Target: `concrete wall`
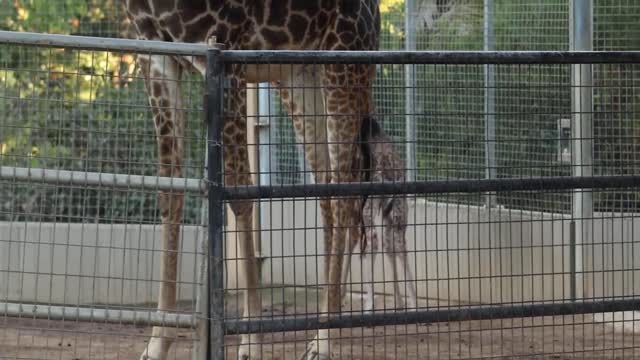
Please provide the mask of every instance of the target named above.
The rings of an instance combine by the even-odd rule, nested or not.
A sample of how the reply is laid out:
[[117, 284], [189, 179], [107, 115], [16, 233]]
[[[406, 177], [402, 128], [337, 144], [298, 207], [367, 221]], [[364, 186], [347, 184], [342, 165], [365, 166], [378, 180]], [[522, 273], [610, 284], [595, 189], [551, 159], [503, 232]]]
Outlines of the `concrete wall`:
[[[419, 296], [465, 302], [486, 303], [569, 299], [571, 295], [570, 218], [556, 214], [480, 208], [460, 205], [420, 202], [410, 205], [409, 224], [407, 235], [410, 266], [416, 276]], [[262, 216], [262, 244], [264, 252], [271, 259], [265, 264], [263, 276], [267, 282], [303, 285], [323, 282], [323, 250], [321, 225], [316, 202], [288, 201], [270, 203], [271, 212]], [[577, 277], [579, 294], [583, 288], [585, 297], [633, 295], [640, 294], [640, 243], [635, 244], [635, 239], [639, 239], [640, 218], [622, 217], [618, 214], [597, 214], [590, 226], [593, 236], [593, 241], [577, 246], [578, 257], [583, 259], [584, 273]], [[390, 264], [378, 256], [375, 275], [376, 291], [393, 292]], [[361, 291], [363, 268], [358, 256], [354, 256], [352, 262], [352, 290]]]
[[[407, 235], [410, 265], [416, 274], [419, 296], [456, 301], [486, 303], [562, 299], [570, 297], [570, 220], [559, 215], [544, 214], [420, 202], [410, 205], [410, 224]], [[156, 302], [160, 227], [151, 225], [115, 225], [28, 223], [0, 223], [0, 301], [12, 301], [81, 304], [99, 303], [124, 304]], [[323, 255], [322, 226], [316, 201], [273, 201], [262, 209], [262, 253], [269, 257], [263, 268], [264, 283], [311, 285], [322, 282]], [[588, 295], [602, 296], [639, 294], [640, 286], [639, 260], [640, 244], [635, 244], [640, 226], [638, 218], [623, 218], [614, 214], [597, 215], [591, 226], [594, 241], [577, 248], [587, 272], [578, 278]], [[179, 300], [194, 301], [198, 266], [200, 259], [203, 233], [200, 227], [183, 227], [179, 265]], [[392, 292], [391, 284], [382, 281], [391, 281], [389, 263], [378, 257], [375, 278], [378, 290]], [[227, 288], [238, 288], [236, 271], [239, 264], [227, 261]], [[363, 271], [357, 255], [352, 260], [352, 282], [359, 283]], [[230, 231], [227, 244], [228, 258], [235, 258], [234, 235]], [[354, 285], [353, 290], [361, 290], [361, 285]]]
[[[126, 304], [155, 302], [157, 294], [160, 245], [160, 227], [151, 225], [120, 225], [29, 223], [13, 223], [1, 222], [0, 227], [0, 301], [82, 304]], [[202, 237], [202, 232], [197, 226], [183, 227], [181, 247], [178, 296], [180, 300], [195, 299], [195, 282], [197, 266], [201, 257], [196, 250], [198, 242]]]

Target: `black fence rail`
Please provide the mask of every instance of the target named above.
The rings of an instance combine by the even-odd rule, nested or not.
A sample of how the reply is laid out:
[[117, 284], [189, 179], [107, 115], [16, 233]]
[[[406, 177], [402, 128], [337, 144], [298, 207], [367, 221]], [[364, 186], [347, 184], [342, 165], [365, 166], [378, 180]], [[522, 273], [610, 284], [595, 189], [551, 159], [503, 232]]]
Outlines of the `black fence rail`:
[[[632, 158], [626, 163], [630, 168], [615, 174], [598, 171], [600, 165], [588, 157], [575, 156], [565, 165], [543, 163], [534, 171], [523, 171], [523, 175], [500, 178], [457, 178], [379, 183], [370, 182], [327, 184], [290, 184], [242, 186], [228, 186], [223, 183], [222, 171], [225, 148], [236, 145], [222, 143], [224, 92], [231, 85], [225, 81], [225, 70], [234, 65], [256, 65], [291, 66], [295, 64], [384, 64], [407, 65], [429, 64], [434, 66], [479, 65], [492, 64], [517, 67], [520, 74], [530, 70], [538, 74], [544, 72], [544, 66], [574, 66], [579, 72], [598, 64], [626, 64], [632, 67], [640, 64], [640, 51], [616, 52], [395, 52], [267, 51], [230, 51], [212, 49], [207, 52], [207, 72], [206, 119], [209, 126], [209, 218], [210, 252], [209, 281], [210, 286], [209, 327], [210, 353], [212, 359], [223, 359], [226, 345], [224, 334], [229, 335], [413, 324], [457, 321], [587, 314], [638, 310], [640, 303], [632, 285], [631, 294], [607, 297], [595, 297], [576, 290], [576, 286], [585, 286], [589, 271], [578, 270], [575, 264], [585, 250], [575, 232], [590, 227], [586, 222], [593, 220], [592, 194], [601, 190], [636, 192], [640, 183], [636, 162]], [[446, 197], [460, 194], [514, 192], [569, 193], [580, 208], [568, 216], [572, 238], [566, 246], [570, 248], [570, 293], [561, 300], [505, 303], [499, 300], [494, 304], [466, 306], [454, 305], [416, 308], [412, 311], [385, 311], [368, 314], [357, 311], [346, 311], [328, 316], [320, 316], [321, 311], [309, 314], [255, 315], [245, 318], [227, 315], [225, 308], [225, 260], [223, 239], [224, 207], [229, 201], [249, 200], [264, 201], [337, 197], [363, 197], [411, 195], [418, 197], [430, 195]], [[567, 138], [571, 148], [581, 147], [582, 152], [593, 152], [593, 142], [599, 139], [595, 134], [573, 133]], [[590, 80], [578, 77], [564, 87], [578, 90], [577, 96], [585, 96], [594, 86]], [[565, 116], [588, 122], [598, 110], [577, 107]], [[626, 109], [630, 117], [640, 100], [633, 96]], [[638, 78], [615, 90], [630, 91], [638, 85]], [[464, 79], [458, 79], [450, 86], [464, 88]], [[561, 274], [552, 270], [537, 275], [552, 276]], [[500, 142], [494, 139], [479, 138], [480, 142]], [[634, 271], [632, 266], [617, 271]], [[559, 167], [565, 175], [557, 176]], [[528, 140], [521, 137], [513, 142]], [[539, 113], [544, 114], [545, 109], [538, 109]], [[591, 208], [585, 211], [586, 202]]]

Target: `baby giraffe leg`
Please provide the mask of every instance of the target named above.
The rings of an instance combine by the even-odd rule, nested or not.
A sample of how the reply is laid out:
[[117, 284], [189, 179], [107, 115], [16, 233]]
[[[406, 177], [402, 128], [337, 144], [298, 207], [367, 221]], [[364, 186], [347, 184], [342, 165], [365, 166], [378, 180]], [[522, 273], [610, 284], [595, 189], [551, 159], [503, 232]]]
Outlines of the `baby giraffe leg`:
[[416, 310], [417, 306], [417, 295], [415, 287], [414, 278], [412, 272], [408, 263], [406, 252], [396, 254], [399, 262], [400, 270], [404, 273], [406, 287], [405, 288], [408, 292], [408, 299], [407, 308], [411, 310]]
[[389, 260], [391, 265], [393, 282], [394, 292], [394, 308], [400, 309], [404, 308], [404, 301], [401, 295], [400, 288], [399, 284], [400, 280], [398, 273], [397, 254], [392, 252], [386, 254]]
[[[362, 264], [365, 269], [363, 272], [363, 281], [366, 287], [366, 294], [364, 306], [363, 310], [366, 312], [372, 312], [375, 307], [375, 293], [374, 278], [375, 262], [376, 254], [374, 250], [370, 254], [364, 253], [362, 257]], [[368, 264], [370, 261], [370, 266]]]

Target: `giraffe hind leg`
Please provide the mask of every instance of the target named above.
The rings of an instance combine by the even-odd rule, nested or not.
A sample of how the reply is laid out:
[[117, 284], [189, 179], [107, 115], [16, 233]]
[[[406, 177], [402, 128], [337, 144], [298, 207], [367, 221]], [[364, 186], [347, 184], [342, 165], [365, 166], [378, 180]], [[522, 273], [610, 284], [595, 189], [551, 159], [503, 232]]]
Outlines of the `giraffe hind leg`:
[[[353, 166], [353, 154], [357, 151], [356, 142], [360, 128], [361, 119], [364, 114], [372, 113], [371, 79], [376, 66], [366, 65], [354, 65], [332, 64], [323, 66], [322, 76], [323, 92], [327, 117], [327, 135], [331, 172], [331, 183], [348, 183], [357, 181], [358, 177]], [[333, 229], [332, 244], [329, 255], [329, 277], [325, 291], [325, 295], [321, 312], [331, 317], [341, 311], [341, 289], [340, 285], [346, 237], [349, 228], [354, 225], [352, 210], [354, 200], [345, 198], [334, 198], [331, 203], [333, 218]], [[332, 331], [325, 329], [321, 329], [309, 344], [307, 359], [330, 358], [331, 351], [329, 338], [339, 337], [338, 331]], [[331, 331], [335, 336], [329, 336]]]

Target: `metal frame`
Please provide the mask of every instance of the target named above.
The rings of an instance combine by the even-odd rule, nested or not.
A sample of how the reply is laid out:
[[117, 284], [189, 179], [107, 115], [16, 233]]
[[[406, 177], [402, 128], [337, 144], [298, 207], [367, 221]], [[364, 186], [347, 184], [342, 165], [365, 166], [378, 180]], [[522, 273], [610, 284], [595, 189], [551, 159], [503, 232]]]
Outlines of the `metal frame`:
[[271, 320], [231, 320], [225, 321], [225, 334], [232, 335], [267, 332], [297, 331], [321, 329], [395, 325], [476, 320], [489, 320], [546, 316], [573, 315], [605, 312], [637, 310], [640, 306], [640, 299], [601, 300], [594, 301], [522, 305], [458, 306], [451, 305], [448, 309], [425, 310], [406, 312], [379, 312], [371, 314], [356, 312], [354, 314], [344, 313], [337, 317], [322, 319], [317, 316], [285, 316]]
[[357, 183], [265, 186], [248, 186], [223, 188], [224, 200], [315, 197], [334, 196], [349, 196], [403, 194], [427, 194], [468, 193], [506, 191], [554, 190], [631, 188], [637, 186], [640, 182], [640, 175], [621, 175], [619, 176], [582, 176], [548, 177], [514, 178], [454, 180], [422, 181], [399, 183], [384, 183], [362, 182]]
[[[161, 177], [98, 172], [76, 171], [53, 169], [0, 166], [0, 179], [15, 182], [78, 186], [157, 191], [176, 191], [206, 195], [210, 185], [206, 179]], [[85, 307], [45, 304], [23, 304], [8, 302], [0, 302], [0, 315], [32, 318], [37, 319], [64, 320], [111, 323], [118, 324], [131, 324], [143, 326], [163, 326], [192, 329], [202, 335], [202, 328], [209, 324], [205, 319], [189, 313], [158, 311], [152, 308], [148, 311], [94, 307]], [[77, 50], [123, 52], [172, 55], [172, 56], [206, 56], [208, 47], [203, 44], [191, 44], [79, 36], [60, 35], [23, 32], [0, 31], [0, 44], [11, 44], [25, 46], [79, 49]], [[196, 308], [200, 311], [204, 299], [200, 295], [197, 300]], [[198, 347], [194, 352], [194, 356], [203, 356], [204, 352]], [[207, 266], [206, 261], [198, 267], [200, 272]], [[207, 282], [201, 286], [206, 294]]]
[[545, 64], [549, 65], [602, 64], [635, 64], [640, 62], [640, 51], [332, 51], [274, 50], [225, 50], [220, 53], [221, 62], [228, 63], [263, 64], [333, 64], [337, 63], [350, 64], [422, 64], [475, 65], [497, 64], [526, 65], [540, 65]]
[[223, 127], [223, 91], [224, 65], [220, 58], [220, 49], [212, 49], [207, 52], [206, 90], [205, 97], [205, 118], [207, 122], [207, 163], [209, 185], [208, 210], [208, 230], [209, 236], [208, 259], [208, 278], [209, 290], [207, 318], [209, 319], [207, 328], [208, 338], [206, 349], [207, 359], [225, 359], [224, 336], [224, 237], [223, 231], [224, 221], [223, 179], [222, 177], [223, 165], [222, 131]]
[[[608, 63], [629, 64], [640, 62], [640, 51], [312, 51], [290, 50], [225, 50], [220, 52], [220, 61], [227, 63], [266, 64], [297, 64], [346, 63], [393, 64], [473, 64], [477, 65], [496, 64], [600, 64]], [[0, 31], [0, 43], [13, 44], [28, 46], [46, 46], [60, 48], [72, 48], [86, 50], [129, 52], [175, 55], [206, 56], [209, 48], [206, 44], [190, 44], [158, 41], [105, 38], [4, 31]]]
[[[51, 169], [2, 166], [0, 170], [0, 179], [17, 182], [73, 185], [77, 186], [171, 191], [206, 194], [208, 183], [203, 179], [166, 177]], [[157, 310], [141, 311], [95, 308], [80, 308], [76, 306], [56, 306], [48, 304], [19, 304], [8, 302], [0, 302], [0, 314], [8, 316], [27, 316], [33, 318], [56, 319], [72, 319], [76, 321], [101, 321], [109, 323], [170, 326], [180, 328], [195, 328], [197, 320], [194, 315], [171, 312], [158, 312]], [[163, 42], [46, 34], [20, 32], [0, 31], [0, 43], [28, 46], [45, 46], [59, 48], [72, 48], [84, 50], [131, 52], [176, 55], [205, 55], [207, 47], [202, 45], [170, 43]]]
[[461, 193], [536, 190], [562, 190], [573, 189], [581, 193], [586, 189], [627, 188], [640, 184], [640, 176], [591, 176], [582, 172], [578, 176], [500, 179], [495, 178], [451, 181], [415, 181], [400, 183], [315, 184], [309, 185], [223, 187], [218, 169], [222, 169], [222, 159], [219, 155], [221, 134], [219, 113], [221, 101], [222, 68], [226, 65], [237, 63], [269, 65], [274, 64], [301, 64], [351, 63], [390, 64], [567, 64], [584, 68], [597, 63], [640, 63], [640, 52], [450, 52], [390, 51], [368, 52], [302, 51], [222, 51], [215, 49], [208, 52], [207, 88], [208, 92], [209, 150], [217, 151], [209, 159], [210, 205], [210, 278], [210, 340], [208, 358], [224, 360], [224, 334], [242, 334], [264, 332], [313, 330], [321, 328], [335, 328], [408, 324], [432, 322], [560, 315], [633, 310], [640, 308], [640, 300], [634, 299], [611, 300], [599, 299], [577, 302], [568, 301], [550, 304], [471, 306], [401, 313], [345, 314], [327, 319], [316, 316], [291, 316], [274, 318], [267, 320], [228, 320], [224, 318], [224, 294], [221, 283], [223, 276], [222, 256], [223, 242], [221, 222], [225, 200], [338, 196], [349, 196], [395, 194]]

